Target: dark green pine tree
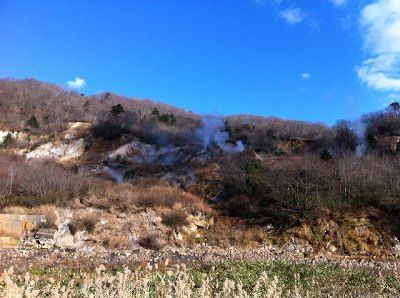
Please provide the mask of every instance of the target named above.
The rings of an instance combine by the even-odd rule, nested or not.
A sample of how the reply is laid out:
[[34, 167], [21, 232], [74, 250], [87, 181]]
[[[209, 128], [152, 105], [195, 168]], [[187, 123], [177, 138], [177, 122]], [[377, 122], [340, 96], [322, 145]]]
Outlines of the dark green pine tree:
[[325, 147], [322, 151], [320, 155], [320, 158], [325, 161], [328, 161], [332, 159], [333, 157], [329, 151], [327, 147]]

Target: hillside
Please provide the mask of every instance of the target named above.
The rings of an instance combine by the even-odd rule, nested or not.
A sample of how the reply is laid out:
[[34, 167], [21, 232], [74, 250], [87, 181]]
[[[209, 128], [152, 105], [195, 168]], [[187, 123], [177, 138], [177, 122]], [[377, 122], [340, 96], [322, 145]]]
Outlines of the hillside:
[[32, 80], [5, 79], [0, 81], [0, 144], [0, 203], [1, 213], [46, 215], [46, 233], [54, 234], [54, 242], [42, 240], [44, 246], [55, 246], [78, 251], [144, 251], [192, 248], [195, 253], [202, 245], [216, 249], [234, 246], [238, 249], [259, 248], [272, 245], [284, 254], [291, 251], [295, 253], [384, 258], [396, 257], [400, 252], [399, 236], [400, 166], [398, 155], [400, 135], [400, 107], [395, 102], [386, 110], [363, 116], [357, 123], [342, 120], [331, 128], [323, 124], [247, 115], [223, 117], [198, 115], [160, 103], [124, 97], [110, 93], [87, 95], [65, 90], [55, 85]]

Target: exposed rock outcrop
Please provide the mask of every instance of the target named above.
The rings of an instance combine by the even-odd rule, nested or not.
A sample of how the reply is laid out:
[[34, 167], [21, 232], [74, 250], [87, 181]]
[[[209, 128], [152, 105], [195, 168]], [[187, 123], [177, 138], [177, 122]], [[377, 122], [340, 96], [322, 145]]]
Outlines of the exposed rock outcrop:
[[85, 148], [85, 144], [84, 139], [79, 139], [70, 143], [61, 143], [57, 145], [51, 142], [42, 145], [30, 152], [26, 154], [26, 159], [30, 159], [53, 158], [58, 160], [65, 161], [78, 158], [84, 154]]
[[92, 124], [87, 122], [70, 122], [67, 131], [65, 132], [64, 139], [69, 140], [73, 140], [81, 137], [84, 135], [88, 134], [90, 129], [92, 126]]

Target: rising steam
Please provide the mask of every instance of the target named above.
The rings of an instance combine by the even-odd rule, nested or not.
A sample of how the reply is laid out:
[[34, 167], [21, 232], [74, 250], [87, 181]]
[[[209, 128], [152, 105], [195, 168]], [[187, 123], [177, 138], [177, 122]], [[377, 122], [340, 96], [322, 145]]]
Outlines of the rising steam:
[[359, 158], [360, 157], [364, 156], [367, 150], [367, 143], [365, 139], [365, 133], [366, 129], [365, 125], [362, 120], [363, 119], [358, 119], [352, 122], [352, 128], [356, 136], [356, 143], [357, 141], [356, 150], [356, 154]]
[[225, 125], [224, 121], [222, 117], [214, 116], [204, 116], [201, 122], [201, 126], [196, 130], [196, 137], [202, 144], [204, 148], [210, 147], [215, 145], [219, 147], [223, 150], [229, 153], [236, 153], [241, 152], [246, 148], [242, 142], [243, 141], [237, 141], [235, 145], [227, 142], [229, 138], [229, 133], [225, 129]]

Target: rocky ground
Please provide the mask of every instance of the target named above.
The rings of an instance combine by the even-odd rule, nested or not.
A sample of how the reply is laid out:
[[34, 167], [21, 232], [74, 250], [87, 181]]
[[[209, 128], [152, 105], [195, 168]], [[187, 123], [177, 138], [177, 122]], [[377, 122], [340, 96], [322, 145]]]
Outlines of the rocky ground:
[[243, 248], [231, 247], [227, 249], [218, 248], [205, 245], [201, 245], [193, 248], [174, 248], [168, 247], [160, 251], [149, 250], [138, 247], [138, 250], [122, 251], [105, 251], [101, 252], [91, 250], [71, 251], [54, 248], [46, 249], [28, 248], [0, 248], [0, 270], [12, 267], [21, 270], [38, 267], [43, 269], [48, 268], [62, 268], [86, 270], [92, 270], [102, 264], [112, 268], [124, 265], [137, 265], [152, 269], [162, 269], [184, 264], [187, 266], [208, 265], [234, 261], [252, 262], [256, 261], [271, 262], [281, 262], [293, 264], [307, 264], [336, 265], [342, 268], [355, 269], [366, 269], [378, 271], [400, 272], [400, 258], [388, 258], [384, 259], [369, 257], [328, 255], [307, 253], [304, 248], [291, 245], [279, 248], [271, 245], [254, 248]]

